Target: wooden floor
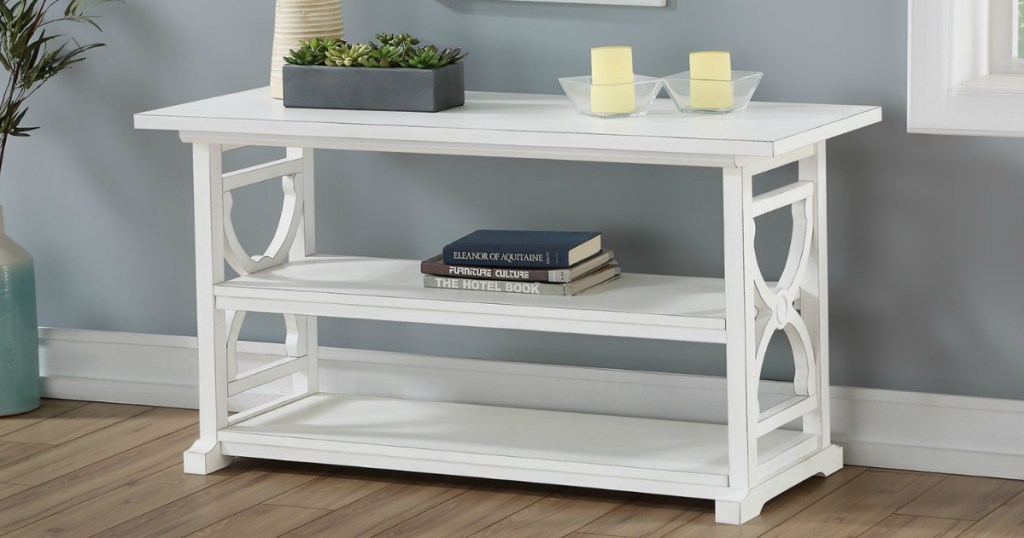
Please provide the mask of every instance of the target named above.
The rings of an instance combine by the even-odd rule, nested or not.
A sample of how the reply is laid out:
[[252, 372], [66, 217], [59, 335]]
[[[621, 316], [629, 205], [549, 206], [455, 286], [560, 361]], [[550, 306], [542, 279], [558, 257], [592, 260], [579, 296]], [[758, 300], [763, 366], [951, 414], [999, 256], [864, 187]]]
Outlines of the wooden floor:
[[248, 538], [287, 536], [456, 538], [461, 537], [720, 537], [1024, 537], [1024, 482], [983, 478], [850, 467], [826, 479], [812, 478], [767, 505], [762, 516], [741, 527], [715, 525], [712, 502], [705, 501], [528, 484], [241, 459], [228, 469], [207, 477], [183, 475], [180, 455], [197, 436], [196, 411], [82, 402], [46, 401], [41, 409], [26, 415], [0, 419], [0, 537], [155, 537], [244, 536]]

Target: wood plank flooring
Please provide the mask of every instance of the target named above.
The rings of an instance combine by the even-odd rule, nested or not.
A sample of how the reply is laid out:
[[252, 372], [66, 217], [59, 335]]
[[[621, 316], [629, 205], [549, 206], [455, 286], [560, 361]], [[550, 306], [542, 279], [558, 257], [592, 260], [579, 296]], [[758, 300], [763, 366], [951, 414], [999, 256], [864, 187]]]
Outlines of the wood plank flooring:
[[762, 515], [743, 526], [715, 525], [711, 501], [475, 479], [257, 460], [239, 460], [229, 468], [209, 476], [184, 475], [181, 469], [181, 454], [197, 437], [196, 411], [49, 400], [38, 411], [16, 417], [0, 418], [0, 538], [89, 537], [345, 537], [489, 538], [493, 537], [648, 538], [861, 537], [954, 538], [1024, 537], [1024, 481], [848, 467], [828, 478], [812, 478], [767, 504]]

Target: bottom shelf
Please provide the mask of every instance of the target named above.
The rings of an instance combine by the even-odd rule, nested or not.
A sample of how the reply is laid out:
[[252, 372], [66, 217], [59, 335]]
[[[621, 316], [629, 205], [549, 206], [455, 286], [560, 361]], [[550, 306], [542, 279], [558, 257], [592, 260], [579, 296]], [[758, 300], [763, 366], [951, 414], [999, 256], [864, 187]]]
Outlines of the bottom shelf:
[[[722, 425], [450, 403], [359, 397], [319, 393], [224, 429], [220, 434], [224, 455], [278, 459], [592, 487], [694, 497], [720, 498], [728, 487], [727, 427]], [[799, 431], [777, 430], [759, 439], [759, 461], [762, 465], [777, 457], [792, 455], [794, 461], [808, 455], [816, 437]]]

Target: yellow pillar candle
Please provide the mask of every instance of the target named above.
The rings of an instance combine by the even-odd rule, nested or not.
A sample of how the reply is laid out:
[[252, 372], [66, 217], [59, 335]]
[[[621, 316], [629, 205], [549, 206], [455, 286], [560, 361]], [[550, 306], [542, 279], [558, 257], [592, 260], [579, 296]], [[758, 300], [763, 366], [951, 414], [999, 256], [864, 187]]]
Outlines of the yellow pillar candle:
[[630, 46], [604, 46], [591, 49], [592, 69], [592, 82], [596, 85], [601, 85], [633, 83], [634, 79], [632, 50]]
[[595, 48], [591, 50], [592, 68], [591, 111], [598, 114], [629, 114], [635, 112], [635, 94], [632, 53], [631, 46], [605, 46]]
[[729, 52], [721, 51], [702, 51], [690, 53], [690, 75], [691, 79], [690, 98], [690, 107], [698, 109], [725, 109], [733, 106], [733, 89], [731, 79], [731, 60]]

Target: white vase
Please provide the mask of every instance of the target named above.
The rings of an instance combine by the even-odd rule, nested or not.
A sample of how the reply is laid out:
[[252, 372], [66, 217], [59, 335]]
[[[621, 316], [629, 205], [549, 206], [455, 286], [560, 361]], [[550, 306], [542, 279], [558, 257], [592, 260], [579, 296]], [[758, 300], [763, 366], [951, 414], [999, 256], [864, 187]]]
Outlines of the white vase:
[[276, 5], [275, 30], [272, 55], [270, 88], [272, 98], [283, 99], [282, 70], [285, 56], [292, 50], [298, 48], [301, 41], [317, 37], [343, 38], [343, 25], [341, 0], [277, 0]]

